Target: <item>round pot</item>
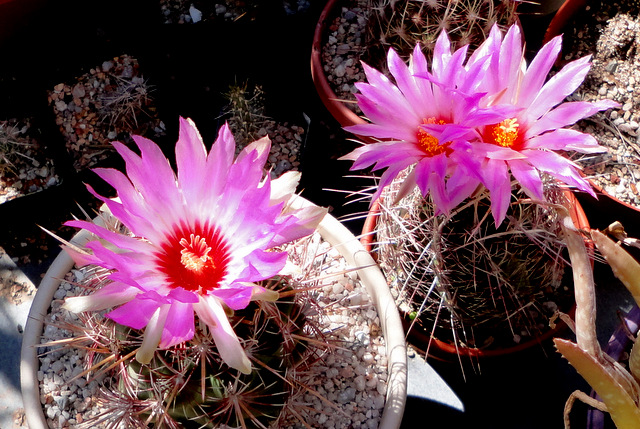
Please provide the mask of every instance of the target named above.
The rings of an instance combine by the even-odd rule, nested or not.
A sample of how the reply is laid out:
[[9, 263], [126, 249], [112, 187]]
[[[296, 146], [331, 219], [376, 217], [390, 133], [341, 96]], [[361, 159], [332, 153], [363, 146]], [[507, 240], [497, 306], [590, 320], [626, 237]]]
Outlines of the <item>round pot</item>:
[[[379, 428], [384, 429], [399, 429], [406, 403], [407, 373], [407, 354], [401, 320], [383, 274], [370, 255], [348, 229], [331, 215], [326, 215], [318, 227], [318, 231], [322, 237], [339, 251], [349, 265], [362, 268], [356, 270], [378, 312], [382, 331], [385, 339], [388, 364], [388, 375], [385, 405]], [[63, 250], [52, 264], [39, 286], [31, 307], [24, 331], [21, 354], [21, 386], [24, 405], [29, 427], [33, 429], [48, 429], [47, 423], [40, 401], [40, 390], [37, 375], [39, 366], [38, 349], [44, 326], [44, 320], [56, 290], [64, 277], [74, 265], [71, 257]], [[70, 242], [81, 247], [92, 237], [83, 229]], [[290, 201], [291, 206], [298, 208], [312, 204], [300, 196]]]
[[[458, 361], [460, 355], [473, 358], [483, 358], [504, 356], [529, 349], [558, 335], [567, 326], [562, 322], [557, 323], [554, 328], [537, 337], [513, 346], [497, 349], [488, 350], [459, 346], [440, 340], [418, 329], [408, 329], [413, 322], [405, 312], [401, 313], [403, 325], [406, 331], [410, 343], [417, 348], [427, 353], [433, 359], [448, 362]], [[375, 240], [375, 229], [380, 210], [379, 202], [375, 201], [372, 205], [364, 224], [361, 241], [365, 249], [375, 255], [373, 244]], [[589, 224], [586, 214], [573, 193], [567, 190], [565, 194], [568, 201], [569, 212], [575, 226], [580, 230], [589, 230]], [[573, 315], [575, 308], [571, 308], [569, 315]], [[589, 248], [593, 246], [588, 243]]]
[[551, 20], [543, 38], [543, 44], [548, 42], [554, 37], [563, 33], [564, 29], [576, 13], [585, 8], [587, 4], [587, 0], [565, 0], [563, 4], [559, 8]]
[[[640, 329], [640, 307], [634, 306], [629, 312], [622, 317], [622, 322], [612, 335], [603, 351], [607, 354], [615, 361], [620, 362], [623, 352], [630, 351], [632, 345], [632, 341], [628, 334], [632, 332], [636, 337]], [[607, 420], [605, 414], [601, 411], [590, 407], [587, 413], [587, 420], [586, 427], [589, 429], [603, 429]], [[593, 390], [590, 396], [596, 399], [600, 400], [599, 396]]]
[[363, 119], [346, 106], [344, 102], [340, 100], [331, 87], [325, 74], [322, 61], [323, 35], [326, 34], [326, 28], [330, 24], [331, 14], [335, 5], [341, 0], [329, 0], [326, 4], [322, 11], [315, 29], [312, 45], [311, 60], [311, 72], [313, 81], [317, 91], [323, 103], [330, 113], [343, 127], [353, 125], [366, 123]]

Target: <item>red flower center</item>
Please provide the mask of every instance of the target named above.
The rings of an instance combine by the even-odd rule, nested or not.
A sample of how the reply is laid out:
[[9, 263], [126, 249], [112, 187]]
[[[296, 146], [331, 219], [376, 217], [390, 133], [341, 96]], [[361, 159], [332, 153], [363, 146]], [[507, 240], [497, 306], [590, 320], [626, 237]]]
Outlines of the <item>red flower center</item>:
[[485, 141], [504, 147], [512, 148], [512, 149], [517, 150], [517, 148], [521, 143], [519, 128], [519, 124], [516, 118], [509, 118], [497, 124], [487, 126], [484, 133]]
[[187, 290], [204, 294], [219, 287], [219, 283], [227, 273], [227, 265], [230, 257], [229, 252], [229, 247], [224, 238], [217, 229], [209, 226], [198, 225], [192, 228], [184, 226], [178, 227], [162, 246], [160, 251], [156, 254], [158, 269], [167, 276], [168, 282], [172, 288], [181, 287]]
[[[449, 141], [441, 145], [438, 139], [425, 130], [421, 127], [418, 127], [417, 136], [416, 134], [418, 146], [425, 152], [425, 154], [431, 157], [446, 152], [449, 145]], [[429, 118], [427, 119], [423, 119], [423, 124], [445, 124], [446, 122], [442, 120], [437, 120], [434, 118]]]

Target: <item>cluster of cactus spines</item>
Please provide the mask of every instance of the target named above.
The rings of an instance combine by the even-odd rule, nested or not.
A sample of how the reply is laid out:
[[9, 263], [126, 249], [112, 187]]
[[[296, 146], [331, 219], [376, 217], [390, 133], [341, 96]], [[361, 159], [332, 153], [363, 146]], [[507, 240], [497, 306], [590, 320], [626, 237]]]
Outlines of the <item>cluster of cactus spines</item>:
[[[603, 351], [600, 346], [596, 333], [596, 304], [595, 289], [591, 256], [585, 247], [583, 235], [573, 227], [569, 221], [564, 223], [564, 232], [574, 275], [576, 298], [575, 322], [562, 315], [575, 330], [576, 342], [558, 338], [553, 339], [557, 349], [575, 368], [593, 388], [601, 399], [597, 400], [578, 390], [571, 394], [565, 406], [564, 424], [566, 429], [570, 427], [570, 411], [576, 398], [596, 408], [609, 413], [617, 429], [632, 429], [640, 426], [640, 341], [635, 337], [629, 357], [628, 368], [621, 365]], [[590, 231], [590, 236], [600, 253], [611, 267], [614, 274], [630, 292], [638, 306], [640, 303], [640, 264], [620, 244], [638, 246], [638, 240], [628, 238], [621, 225], [616, 222], [604, 231], [616, 238], [617, 243], [602, 232], [596, 230]]]
[[32, 146], [32, 145], [27, 138], [23, 137], [24, 131], [27, 126], [20, 128], [16, 124], [12, 124], [7, 121], [5, 122], [0, 122], [0, 175], [3, 175], [7, 172], [17, 173], [15, 170], [15, 164], [20, 157], [31, 159], [26, 154], [28, 148]]
[[[328, 346], [314, 342], [315, 328], [307, 321], [305, 305], [297, 298], [292, 279], [288, 277], [277, 277], [261, 283], [264, 287], [279, 291], [282, 297], [276, 302], [252, 302], [247, 308], [235, 312], [229, 319], [255, 369], [247, 375], [228, 367], [221, 359], [206, 325], [196, 318], [196, 331], [192, 340], [165, 350], [158, 350], [149, 365], [141, 365], [135, 359], [135, 353], [142, 343], [141, 332], [120, 325], [96, 313], [80, 313], [78, 325], [70, 328], [77, 335], [69, 342], [72, 346], [87, 348], [86, 371], [78, 376], [93, 378], [106, 372], [109, 385], [103, 386], [98, 401], [104, 411], [94, 418], [83, 422], [83, 428], [105, 423], [108, 427], [137, 427], [184, 428], [218, 427], [267, 428], [281, 417], [284, 408], [291, 405], [290, 398], [301, 386], [296, 383], [297, 376]], [[82, 284], [88, 291], [99, 288], [106, 282], [106, 269], [93, 268]]]
[[268, 118], [265, 114], [264, 97], [264, 93], [261, 86], [253, 85], [250, 89], [248, 81], [241, 84], [237, 83], [229, 86], [229, 91], [224, 94], [227, 104], [225, 113], [228, 118], [229, 126], [234, 136], [237, 147], [238, 152], [249, 143], [262, 137], [259, 133], [260, 129], [264, 127]]
[[405, 59], [408, 58], [416, 43], [420, 43], [425, 53], [430, 57], [437, 38], [442, 31], [446, 30], [452, 42], [452, 48], [458, 48], [464, 45], [470, 45], [471, 51], [486, 39], [492, 26], [497, 23], [504, 30], [516, 21], [517, 0], [369, 0], [372, 13], [369, 19], [367, 32], [370, 47], [364, 58], [374, 64], [384, 63], [384, 61], [372, 62], [383, 57], [391, 46]]
[[[498, 339], [499, 327], [504, 333], [501, 339], [517, 342], [519, 338], [538, 335], [543, 328], [535, 315], [542, 313], [554, 314], [553, 305], [547, 302], [552, 296], [560, 295], [561, 280], [565, 270], [565, 262], [561, 255], [564, 248], [560, 232], [560, 218], [552, 207], [527, 200], [521, 191], [514, 192], [512, 210], [497, 230], [490, 214], [490, 202], [488, 191], [480, 192], [465, 202], [449, 217], [435, 214], [435, 207], [416, 191], [393, 205], [400, 184], [398, 180], [383, 194], [377, 227], [378, 247], [382, 268], [398, 292], [397, 299], [401, 309], [426, 330], [438, 332], [437, 338], [449, 338], [461, 345], [482, 348], [489, 347], [491, 340]], [[545, 196], [553, 203], [561, 205], [565, 194], [549, 185]]]
[[152, 99], [151, 95], [152, 89], [148, 82], [141, 77], [134, 77], [130, 79], [115, 76], [116, 81], [111, 90], [105, 92], [100, 98], [101, 106], [101, 114], [105, 122], [119, 130], [134, 131], [139, 128], [138, 117], [143, 116], [151, 117], [149, 110]]

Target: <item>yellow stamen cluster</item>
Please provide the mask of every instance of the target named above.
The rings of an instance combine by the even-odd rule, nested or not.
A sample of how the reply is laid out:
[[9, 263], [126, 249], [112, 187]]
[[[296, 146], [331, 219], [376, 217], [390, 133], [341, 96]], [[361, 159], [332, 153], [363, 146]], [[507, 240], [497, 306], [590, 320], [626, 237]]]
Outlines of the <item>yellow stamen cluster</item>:
[[505, 147], [512, 147], [517, 140], [519, 135], [519, 130], [518, 132], [519, 125], [516, 118], [511, 118], [503, 121], [497, 124], [492, 127], [491, 136], [496, 144]]
[[198, 235], [190, 234], [190, 241], [187, 241], [185, 237], [180, 240], [180, 245], [184, 246], [181, 252], [181, 264], [187, 269], [191, 271], [200, 272], [211, 259], [212, 258], [208, 255], [212, 248], [207, 245], [206, 240]]
[[[429, 156], [434, 156], [444, 152], [446, 148], [446, 144], [441, 146], [438, 139], [423, 129], [424, 128], [419, 127], [417, 133], [417, 139], [419, 147]], [[445, 124], [444, 120], [437, 120], [434, 118], [429, 118], [427, 119], [423, 119], [423, 124]]]

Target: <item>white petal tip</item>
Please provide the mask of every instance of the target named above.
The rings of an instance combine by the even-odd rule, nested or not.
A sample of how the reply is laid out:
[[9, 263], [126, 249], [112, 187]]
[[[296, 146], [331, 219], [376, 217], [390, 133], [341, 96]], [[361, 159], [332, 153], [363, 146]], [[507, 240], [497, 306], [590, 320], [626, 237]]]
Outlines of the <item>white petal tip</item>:
[[241, 365], [239, 365], [235, 368], [238, 370], [242, 373], [246, 375], [250, 374], [252, 371], [251, 364], [249, 360], [245, 355], [242, 360]]
[[66, 298], [64, 302], [61, 307], [66, 310], [73, 313], [77, 313], [85, 311], [89, 308], [88, 297], [69, 297], [71, 298]]

